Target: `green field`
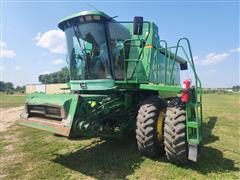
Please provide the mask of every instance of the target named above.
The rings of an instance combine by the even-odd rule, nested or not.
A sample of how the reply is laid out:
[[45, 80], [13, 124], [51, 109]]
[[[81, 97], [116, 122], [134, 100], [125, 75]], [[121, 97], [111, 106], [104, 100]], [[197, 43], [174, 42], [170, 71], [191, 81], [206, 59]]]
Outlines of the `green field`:
[[138, 153], [135, 141], [134, 136], [120, 140], [102, 140], [97, 138], [93, 139], [86, 138], [75, 140], [68, 140], [62, 137], [56, 136], [49, 133], [36, 130], [15, 125], [8, 131], [1, 134], [0, 148], [1, 160], [1, 172], [0, 176], [4, 179], [37, 179], [41, 178], [46, 179], [90, 179], [94, 178], [99, 179], [193, 179], [239, 179], [240, 175], [239, 171], [240, 165], [240, 118], [239, 114], [240, 106], [239, 94], [205, 94], [203, 98], [204, 124], [203, 144], [204, 146], [201, 150], [201, 155], [197, 163], [190, 162], [188, 165], [181, 166], [177, 166], [168, 162], [164, 156], [156, 159], [150, 159], [145, 157]]
[[4, 93], [0, 93], [0, 108], [4, 108], [15, 107], [23, 105], [23, 104], [25, 100], [25, 95], [23, 94], [17, 94], [9, 95]]

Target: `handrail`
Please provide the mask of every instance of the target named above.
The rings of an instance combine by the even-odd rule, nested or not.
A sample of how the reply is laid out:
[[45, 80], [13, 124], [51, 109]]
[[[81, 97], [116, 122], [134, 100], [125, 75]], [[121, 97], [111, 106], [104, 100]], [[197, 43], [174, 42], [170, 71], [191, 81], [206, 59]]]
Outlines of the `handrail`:
[[[198, 124], [200, 120], [200, 124], [201, 128], [200, 131], [202, 131], [202, 85], [200, 80], [196, 72], [195, 66], [191, 49], [190, 42], [187, 38], [180, 38], [178, 42], [176, 47], [175, 56], [176, 57], [179, 47], [183, 50], [183, 52], [185, 55], [193, 71], [195, 79], [195, 86], [196, 91], [195, 96], [196, 101], [197, 101], [195, 106], [196, 120], [196, 121]], [[188, 51], [190, 55], [190, 60], [187, 53], [183, 47], [181, 45], [180, 47], [180, 42], [181, 42], [184, 41], [187, 43]], [[198, 118], [199, 116], [199, 107], [198, 109], [199, 104], [197, 103], [200, 103], [200, 119]], [[171, 80], [172, 80], [173, 70], [172, 68], [171, 76]], [[175, 66], [175, 62], [174, 60], [174, 64]], [[198, 136], [199, 136], [198, 132], [197, 135]], [[174, 66], [173, 67], [174, 69]]]
[[[127, 74], [127, 63], [125, 63], [129, 61], [127, 60], [131, 60], [131, 61], [134, 59], [125, 59], [125, 44], [128, 42], [132, 43], [130, 42], [140, 41], [140, 43], [142, 43], [142, 39], [136, 38], [132, 39], [128, 39], [124, 40], [123, 45], [124, 46], [123, 51], [123, 55], [125, 60], [124, 61], [124, 81], [126, 82], [128, 81]], [[144, 58], [143, 47], [141, 51], [139, 54], [138, 58], [136, 60], [136, 65], [133, 71], [130, 79], [132, 79], [132, 77], [138, 67], [138, 62], [142, 59]], [[136, 79], [137, 81], [138, 79], [138, 73]], [[140, 47], [136, 45], [137, 46], [131, 46], [134, 47]]]
[[[197, 74], [195, 66], [191, 49], [190, 42], [187, 38], [184, 37], [179, 39], [176, 46], [168, 47], [166, 41], [162, 40], [159, 41], [158, 45], [161, 47], [160, 44], [160, 42], [164, 42], [165, 45], [165, 57], [164, 57], [166, 60], [167, 52], [167, 51], [171, 52], [172, 51], [170, 50], [175, 48], [175, 53], [173, 59], [173, 61], [169, 82], [170, 80], [169, 85], [173, 85], [174, 82], [173, 75], [175, 65], [178, 51], [181, 49], [186, 57], [186, 59], [190, 66], [194, 74], [195, 84], [196, 93], [195, 94], [195, 98], [197, 102], [195, 106], [197, 120], [196, 118], [197, 123], [199, 120], [199, 111], [198, 106], [199, 106], [198, 102], [200, 102], [200, 124], [202, 128], [202, 89], [202, 85], [200, 80]], [[185, 49], [181, 44], [183, 41], [188, 44], [187, 45], [188, 51], [190, 53], [187, 53]], [[165, 84], [167, 84], [166, 73], [165, 75]], [[165, 60], [165, 62], [165, 72], [166, 70], [166, 66], [167, 64]], [[164, 48], [158, 48], [158, 50], [164, 49]], [[190, 58], [189, 56], [190, 54]]]
[[[178, 42], [176, 46], [168, 47], [168, 49], [175, 48], [176, 48], [174, 56], [174, 60], [176, 59], [179, 48], [181, 48], [183, 51], [187, 59], [187, 60], [191, 67], [193, 71], [195, 78], [195, 82], [197, 90], [198, 92], [199, 88], [198, 90], [198, 85], [199, 83], [200, 90], [201, 92], [201, 86], [202, 88], [201, 82], [196, 72], [195, 66], [194, 63], [191, 49], [189, 40], [186, 38], [182, 38], [178, 40]], [[181, 45], [180, 47], [180, 42], [183, 41], [184, 39], [187, 43], [190, 56], [190, 60], [185, 50]], [[174, 61], [173, 64], [170, 77], [170, 84], [174, 83], [173, 82], [173, 74], [174, 68], [176, 61]]]
[[[191, 67], [192, 69], [192, 62], [189, 58], [186, 51], [185, 51], [184, 47], [183, 47], [179, 45], [179, 48], [181, 48], [187, 60]], [[194, 74], [196, 77], [200, 85], [201, 88], [201, 82], [197, 74]], [[170, 46], [172, 47], [168, 47], [168, 49], [178, 48], [176, 47], [178, 46]], [[163, 49], [165, 48], [160, 48]]]
[[[191, 49], [189, 40], [186, 38], [180, 38], [177, 43], [176, 49], [175, 52], [175, 58], [173, 59], [175, 59], [178, 52], [179, 47], [180, 47], [183, 49], [185, 49], [181, 46], [180, 46], [180, 42], [183, 40], [185, 40], [187, 42], [189, 54], [190, 54], [190, 61], [189, 58], [186, 58], [189, 60], [189, 64], [191, 65], [193, 71], [196, 78], [196, 81], [195, 82], [197, 87], [197, 83], [199, 83], [201, 85], [200, 79], [198, 78], [195, 67], [194, 63]], [[170, 79], [172, 79], [173, 73], [173, 69], [171, 73]], [[184, 52], [186, 56], [187, 57], [188, 57], [186, 51], [184, 50]], [[174, 60], [174, 65], [175, 65], [175, 61]]]
[[[161, 42], [163, 42], [165, 46], [165, 48], [161, 48], [159, 50], [160, 52], [161, 49], [165, 49], [164, 64], [165, 62], [164, 71], [164, 84], [166, 84], [167, 76], [167, 61], [166, 57], [167, 51], [167, 42], [164, 40], [159, 40], [157, 44], [159, 45], [159, 47], [161, 47]], [[158, 81], [159, 75], [157, 72], [157, 83]], [[157, 62], [157, 68], [159, 66]], [[158, 73], [158, 68], [157, 71]]]

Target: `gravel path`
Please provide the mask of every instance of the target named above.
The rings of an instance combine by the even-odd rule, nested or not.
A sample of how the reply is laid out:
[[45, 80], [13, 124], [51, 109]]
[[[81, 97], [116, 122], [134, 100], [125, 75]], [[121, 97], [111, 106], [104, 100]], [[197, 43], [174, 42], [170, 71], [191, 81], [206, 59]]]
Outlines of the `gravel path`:
[[9, 108], [0, 108], [0, 132], [6, 131], [9, 127], [13, 125], [19, 118], [21, 113], [23, 110], [23, 106], [19, 107]]

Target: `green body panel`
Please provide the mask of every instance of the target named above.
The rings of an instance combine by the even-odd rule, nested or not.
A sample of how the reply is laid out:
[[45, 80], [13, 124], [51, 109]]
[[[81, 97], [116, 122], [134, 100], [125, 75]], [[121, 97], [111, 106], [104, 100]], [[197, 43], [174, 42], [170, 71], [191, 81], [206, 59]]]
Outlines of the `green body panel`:
[[180, 86], [170, 86], [158, 84], [140, 84], [140, 89], [151, 90], [163, 92], [171, 92], [180, 93], [182, 89]]
[[68, 106], [71, 102], [68, 101], [77, 101], [76, 97], [77, 98], [78, 97], [77, 95], [69, 94], [49, 94], [49, 95], [41, 93], [34, 93], [32, 94], [28, 94], [26, 99], [27, 103], [27, 104], [32, 105], [49, 105], [64, 106]]
[[[167, 56], [165, 61], [165, 56], [162, 51], [159, 51], [159, 44], [160, 38], [158, 35], [158, 27], [154, 23], [150, 22], [145, 22], [143, 25], [143, 34], [138, 36], [132, 35], [132, 38], [130, 42], [130, 48], [128, 58], [126, 58], [124, 62], [125, 72], [125, 83], [138, 83], [136, 84], [143, 83], [164, 83], [165, 81], [169, 82], [172, 68], [175, 56], [174, 58], [171, 52], [171, 56]], [[179, 64], [174, 67], [174, 79], [173, 85], [180, 85], [180, 73]], [[132, 29], [133, 24], [131, 24], [126, 26], [132, 34]], [[142, 48], [139, 47], [143, 39], [145, 42], [146, 46]], [[148, 45], [152, 45], [154, 47], [149, 49]], [[127, 53], [124, 51], [125, 55]], [[135, 73], [132, 72], [135, 70]], [[166, 74], [166, 76], [163, 75]]]
[[[27, 95], [25, 107], [25, 111], [20, 115], [21, 118], [19, 122], [20, 124], [45, 130], [59, 134], [69, 136], [76, 112], [78, 105], [78, 101], [79, 97], [78, 95], [70, 94], [48, 94], [38, 93], [35, 93]], [[52, 121], [57, 123], [53, 124], [55, 123], [49, 123], [53, 126], [48, 126], [44, 123], [48, 123], [47, 121], [42, 121], [42, 123], [40, 123], [42, 118], [37, 118], [30, 120], [32, 116], [29, 116], [30, 113], [28, 108], [29, 106], [48, 107], [56, 107], [60, 109], [62, 109], [64, 115], [61, 120], [61, 124], [57, 121]], [[48, 116], [51, 118], [56, 118], [52, 115]], [[61, 132], [62, 129], [64, 129], [64, 132]], [[29, 119], [29, 121], [26, 120]]]
[[95, 80], [86, 80], [70, 81], [70, 86], [71, 90], [107, 90], [115, 88], [115, 85], [114, 80], [110, 79], [99, 79]]
[[178, 86], [170, 86], [159, 84], [140, 84], [139, 88], [143, 90], [156, 91], [158, 91], [158, 94], [162, 97], [168, 98], [172, 97], [176, 97], [177, 95], [181, 93], [182, 88]]

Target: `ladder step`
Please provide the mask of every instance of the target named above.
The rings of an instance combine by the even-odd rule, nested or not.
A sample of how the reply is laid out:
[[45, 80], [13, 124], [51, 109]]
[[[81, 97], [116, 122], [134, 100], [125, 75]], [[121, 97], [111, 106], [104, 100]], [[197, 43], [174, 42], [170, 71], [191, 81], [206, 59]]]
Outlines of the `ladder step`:
[[192, 144], [199, 144], [200, 142], [200, 140], [195, 138], [189, 138], [188, 142]]
[[187, 121], [187, 126], [193, 128], [197, 128], [198, 127], [198, 123], [197, 122], [189, 121], [188, 123]]

